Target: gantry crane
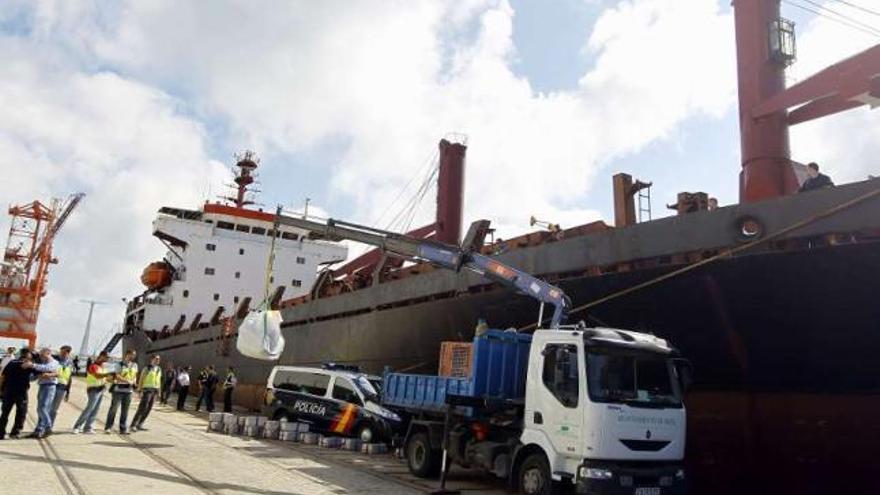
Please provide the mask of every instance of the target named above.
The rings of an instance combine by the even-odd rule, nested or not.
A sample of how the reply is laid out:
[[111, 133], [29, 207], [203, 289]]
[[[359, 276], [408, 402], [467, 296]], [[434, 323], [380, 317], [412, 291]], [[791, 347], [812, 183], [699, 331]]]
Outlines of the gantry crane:
[[54, 198], [49, 206], [37, 200], [24, 205], [11, 206], [8, 210], [11, 220], [7, 243], [0, 266], [0, 337], [26, 339], [32, 349], [37, 342], [36, 325], [42, 298], [45, 294], [49, 265], [57, 262], [52, 253], [53, 243], [61, 228], [82, 199], [85, 193], [76, 193], [63, 200]]

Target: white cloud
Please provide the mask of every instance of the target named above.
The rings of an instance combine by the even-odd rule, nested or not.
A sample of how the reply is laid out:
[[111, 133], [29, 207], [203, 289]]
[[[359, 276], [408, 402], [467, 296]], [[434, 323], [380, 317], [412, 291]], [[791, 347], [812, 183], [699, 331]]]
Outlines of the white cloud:
[[[149, 223], [159, 204], [192, 205], [220, 167], [208, 157], [206, 135], [199, 121], [227, 128], [236, 147], [298, 154], [336, 137], [347, 145], [338, 163], [326, 172], [331, 200], [356, 204], [357, 221], [372, 221], [419, 166], [438, 138], [453, 130], [469, 135], [466, 218], [492, 218], [503, 237], [524, 231], [530, 214], [568, 226], [595, 219], [598, 214], [583, 207], [586, 192], [601, 166], [672, 134], [678, 124], [695, 115], [720, 116], [734, 101], [732, 21], [715, 0], [627, 0], [603, 12], [584, 48], [596, 61], [574, 90], [540, 93], [510, 68], [517, 55], [512, 34], [513, 10], [505, 0], [471, 0], [465, 4], [418, 1], [347, 2], [180, 2], [158, 1], [121, 4], [64, 2], [18, 3], [19, 9], [33, 14], [35, 28], [28, 38], [6, 39], [6, 58], [17, 61], [0, 69], [0, 98], [28, 107], [11, 121], [0, 123], [0, 161], [40, 165], [18, 180], [26, 196], [86, 187], [91, 193], [60, 242], [58, 251], [66, 263], [56, 269], [44, 324], [60, 335], [72, 323], [79, 326], [86, 310], [75, 301], [84, 295], [112, 301], [131, 293], [141, 267], [160, 251], [149, 235]], [[412, 225], [429, 220], [427, 211]]]
[[437, 139], [450, 131], [465, 132], [470, 139], [467, 203], [467, 217], [491, 217], [507, 231], [522, 230], [530, 212], [573, 224], [595, 217], [595, 213], [577, 207], [599, 167], [611, 158], [636, 151], [653, 140], [665, 137], [679, 122], [696, 113], [718, 115], [730, 106], [733, 96], [732, 21], [713, 0], [643, 0], [623, 2], [603, 14], [586, 46], [596, 57], [595, 68], [584, 75], [577, 91], [537, 94], [526, 79], [515, 75], [510, 67], [517, 53], [512, 38], [512, 8], [503, 0], [470, 1], [466, 6], [428, 2], [349, 2], [267, 4], [246, 9], [233, 2], [207, 12], [197, 4], [172, 2], [134, 3], [122, 9], [116, 22], [95, 33], [90, 46], [96, 55], [156, 84], [175, 86], [204, 115], [225, 120], [242, 141], [295, 153], [330, 137], [343, 136], [351, 144], [331, 175], [338, 200], [354, 199], [364, 220], [372, 219], [418, 165]]
[[[150, 233], [150, 223], [160, 205], [196, 205], [207, 184], [218, 181], [225, 170], [208, 157], [204, 148], [204, 132], [200, 124], [178, 114], [178, 102], [163, 92], [109, 72], [83, 73], [52, 56], [40, 56], [40, 49], [11, 38], [0, 39], [0, 59], [16, 61], [0, 67], [0, 105], [6, 110], [0, 125], [0, 173], [5, 178], [0, 200], [4, 204], [22, 203], [83, 190], [88, 195], [58, 237], [54, 251], [61, 263], [50, 268], [49, 290], [38, 325], [42, 341], [57, 344], [63, 341], [78, 345], [87, 309], [77, 301], [89, 297], [111, 303], [107, 310], [97, 310], [94, 332], [100, 337], [112, 323], [121, 322], [122, 304], [119, 298], [139, 291], [138, 269], [163, 253]], [[9, 221], [4, 218], [0, 224], [5, 229]]]

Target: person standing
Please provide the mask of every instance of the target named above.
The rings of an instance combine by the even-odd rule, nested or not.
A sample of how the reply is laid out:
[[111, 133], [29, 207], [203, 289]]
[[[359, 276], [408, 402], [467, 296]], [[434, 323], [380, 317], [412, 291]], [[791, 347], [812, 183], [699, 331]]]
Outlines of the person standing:
[[807, 178], [799, 189], [799, 192], [803, 192], [834, 186], [834, 185], [830, 177], [819, 172], [819, 167], [817, 163], [812, 162], [807, 165]]
[[162, 370], [160, 366], [160, 355], [153, 355], [148, 366], [142, 371], [138, 385], [138, 390], [141, 396], [139, 405], [131, 424], [131, 431], [146, 431], [143, 425], [153, 406], [157, 395], [161, 389], [162, 383]]
[[202, 405], [205, 400], [205, 390], [206, 382], [208, 374], [208, 368], [206, 365], [199, 373], [197, 378], [197, 382], [199, 386], [199, 393], [195, 408], [196, 411], [199, 411]]
[[2, 388], [0, 388], [0, 395], [3, 401], [0, 410], [0, 440], [5, 439], [9, 415], [14, 406], [16, 410], [12, 428], [10, 432], [10, 438], [18, 439], [26, 418], [28, 402], [28, 392], [30, 384], [32, 358], [28, 349], [22, 349], [19, 358], [7, 363], [2, 372]]
[[[11, 362], [16, 359], [15, 352], [15, 347], [9, 347], [6, 349], [6, 353], [0, 360], [0, 389], [2, 389], [2, 373], [5, 366]], [[0, 405], [3, 401], [2, 396], [0, 393]]]
[[177, 410], [184, 410], [185, 403], [190, 387], [190, 380], [189, 371], [191, 371], [191, 367], [182, 367], [178, 373], [177, 380], [178, 395], [177, 402]]
[[86, 370], [87, 404], [74, 425], [73, 432], [75, 434], [83, 433], [90, 434], [94, 433], [93, 425], [102, 400], [106, 384], [106, 379], [111, 375], [104, 369], [103, 365], [108, 359], [108, 353], [102, 351], [95, 360]]
[[15, 353], [16, 349], [15, 347], [9, 347], [6, 349], [6, 353], [0, 360], [0, 372], [1, 374], [6, 365], [16, 359]]
[[136, 357], [136, 351], [130, 349], [124, 355], [120, 370], [113, 377], [113, 383], [111, 387], [111, 403], [105, 423], [105, 433], [111, 433], [113, 424], [115, 420], [117, 409], [120, 409], [119, 422], [119, 430], [120, 434], [124, 435], [128, 434], [127, 425], [128, 413], [130, 406], [132, 393], [137, 380], [138, 370], [137, 364], [133, 361]]
[[57, 360], [52, 356], [51, 349], [47, 348], [42, 348], [39, 354], [40, 364], [31, 364], [29, 367], [35, 371], [40, 373], [38, 379], [37, 411], [38, 417], [38, 422], [34, 431], [28, 438], [42, 439], [51, 434], [52, 430], [52, 408], [57, 385], [60, 366]]
[[170, 364], [166, 364], [166, 368], [162, 380], [161, 404], [167, 405], [168, 399], [176, 382], [177, 374], [175, 368]]
[[59, 364], [55, 396], [51, 408], [51, 412], [52, 424], [54, 425], [58, 410], [62, 402], [68, 400], [72, 381], [71, 382], [72, 368], [73, 364], [70, 356], [72, 348], [68, 345], [60, 347], [60, 352], [57, 360]]
[[202, 385], [201, 395], [196, 407], [197, 412], [202, 401], [205, 401], [206, 408], [209, 413], [214, 411], [214, 395], [219, 379], [213, 366], [208, 366], [205, 370], [205, 375], [201, 385]]
[[233, 367], [229, 365], [223, 385], [224, 399], [224, 412], [228, 413], [232, 412], [232, 402], [234, 389], [237, 384], [237, 377]]

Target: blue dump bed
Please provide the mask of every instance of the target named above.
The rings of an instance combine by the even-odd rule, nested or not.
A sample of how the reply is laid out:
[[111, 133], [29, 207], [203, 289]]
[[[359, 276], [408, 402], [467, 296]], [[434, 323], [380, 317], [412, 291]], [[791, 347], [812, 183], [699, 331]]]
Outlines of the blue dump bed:
[[490, 330], [483, 335], [475, 338], [473, 344], [471, 376], [467, 378], [395, 373], [386, 373], [384, 377], [382, 403], [387, 406], [417, 411], [445, 412], [447, 394], [495, 400], [513, 401], [524, 398], [531, 335], [495, 330]]

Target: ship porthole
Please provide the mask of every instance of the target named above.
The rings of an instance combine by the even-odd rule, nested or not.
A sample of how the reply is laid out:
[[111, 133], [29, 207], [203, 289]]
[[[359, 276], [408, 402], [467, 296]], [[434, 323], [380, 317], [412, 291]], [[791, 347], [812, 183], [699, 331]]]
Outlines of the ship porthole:
[[750, 216], [745, 216], [739, 218], [736, 222], [736, 230], [738, 239], [743, 242], [747, 242], [762, 237], [764, 233], [764, 226], [757, 218]]

